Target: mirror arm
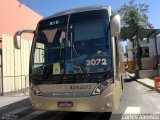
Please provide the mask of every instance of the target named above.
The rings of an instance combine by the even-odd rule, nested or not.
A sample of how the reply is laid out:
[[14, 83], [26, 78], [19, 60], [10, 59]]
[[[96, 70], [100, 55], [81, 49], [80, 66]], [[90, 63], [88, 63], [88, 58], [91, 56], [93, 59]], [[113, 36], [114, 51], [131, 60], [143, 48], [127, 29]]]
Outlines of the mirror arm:
[[34, 34], [34, 30], [20, 30], [22, 31], [17, 31], [15, 35], [16, 36], [21, 36], [21, 34], [25, 32], [26, 33], [30, 33]]
[[34, 34], [35, 32], [35, 30], [19, 30], [21, 31], [17, 31], [14, 35], [13, 40], [14, 38], [13, 42], [14, 40], [14, 45], [16, 49], [20, 49], [21, 47], [21, 34], [24, 33], [30, 33]]

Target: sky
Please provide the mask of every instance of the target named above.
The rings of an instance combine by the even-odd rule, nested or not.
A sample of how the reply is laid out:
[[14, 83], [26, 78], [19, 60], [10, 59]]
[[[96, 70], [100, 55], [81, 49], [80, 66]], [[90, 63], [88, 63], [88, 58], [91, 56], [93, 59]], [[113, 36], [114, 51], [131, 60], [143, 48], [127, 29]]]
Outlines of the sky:
[[[81, 7], [86, 6], [98, 5], [111, 6], [112, 10], [114, 11], [120, 8], [124, 3], [129, 3], [127, 2], [131, 0], [18, 0], [20, 1], [25, 5], [27, 6], [39, 14], [44, 17], [46, 17], [55, 13], [58, 12], [69, 9]], [[142, 3], [149, 5], [149, 14], [148, 12], [149, 21], [156, 29], [160, 29], [160, 0], [135, 0], [135, 3], [139, 4], [139, 3], [143, 4]]]

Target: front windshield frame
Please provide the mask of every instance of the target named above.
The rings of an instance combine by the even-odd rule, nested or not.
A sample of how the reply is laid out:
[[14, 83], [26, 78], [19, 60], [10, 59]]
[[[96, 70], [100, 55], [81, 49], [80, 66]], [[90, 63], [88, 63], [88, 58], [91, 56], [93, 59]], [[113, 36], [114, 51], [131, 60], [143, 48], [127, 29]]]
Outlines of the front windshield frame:
[[[108, 42], [110, 54], [110, 60], [111, 64], [110, 62], [110, 67], [112, 67], [112, 63], [111, 50], [111, 41], [110, 40], [111, 36], [110, 38], [109, 27], [109, 21], [108, 12], [109, 11], [105, 10], [107, 17], [106, 21], [107, 19], [108, 23], [108, 26], [107, 24], [106, 31], [107, 31], [106, 34], [106, 39], [108, 39]], [[35, 52], [35, 49], [34, 49], [36, 45], [36, 44], [35, 40], [36, 42], [38, 31], [37, 33], [34, 37], [34, 41], [32, 47], [33, 45], [32, 49], [33, 47], [32, 52], [33, 53]], [[32, 71], [32, 75], [34, 73], [35, 74], [33, 71], [34, 67], [33, 69], [34, 59], [34, 54], [33, 55], [32, 53], [31, 62], [32, 66], [31, 64], [32, 68], [31, 67]], [[87, 74], [90, 72], [86, 70], [83, 69], [83, 68], [79, 68], [81, 69], [81, 73], [85, 73]], [[66, 25], [66, 30], [69, 29], [70, 23], [69, 21], [69, 24], [66, 23], [67, 27]], [[38, 28], [37, 26], [37, 30], [38, 30], [42, 27], [39, 26]], [[40, 75], [44, 74], [41, 72], [37, 74], [42, 74]], [[68, 36], [67, 39], [68, 40], [70, 36]], [[93, 74], [95, 72], [94, 70]], [[68, 17], [70, 16], [69, 14]], [[41, 69], [43, 69], [42, 67]], [[107, 68], [106, 70], [108, 70]], [[70, 74], [72, 74], [71, 72]], [[76, 16], [76, 13], [75, 14]], [[72, 14], [71, 15], [72, 17]], [[67, 50], [66, 51], [67, 53]]]

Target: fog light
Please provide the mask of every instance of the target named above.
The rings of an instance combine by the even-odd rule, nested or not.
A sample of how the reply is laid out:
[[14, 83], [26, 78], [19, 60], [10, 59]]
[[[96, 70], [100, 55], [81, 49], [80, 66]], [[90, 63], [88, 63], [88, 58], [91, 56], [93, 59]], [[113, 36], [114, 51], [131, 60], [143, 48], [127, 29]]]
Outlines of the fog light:
[[112, 104], [111, 103], [107, 103], [104, 105], [108, 108], [111, 108], [112, 106]]
[[96, 90], [97, 93], [100, 93], [101, 90], [98, 88]]

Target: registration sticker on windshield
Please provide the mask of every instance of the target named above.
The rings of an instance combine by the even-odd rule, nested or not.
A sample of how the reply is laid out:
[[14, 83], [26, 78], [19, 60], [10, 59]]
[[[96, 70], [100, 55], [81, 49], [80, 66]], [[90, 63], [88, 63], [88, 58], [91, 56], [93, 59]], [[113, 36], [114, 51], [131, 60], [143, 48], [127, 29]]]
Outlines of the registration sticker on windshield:
[[53, 66], [53, 74], [55, 75], [56, 74], [60, 74], [60, 63], [54, 63]]

